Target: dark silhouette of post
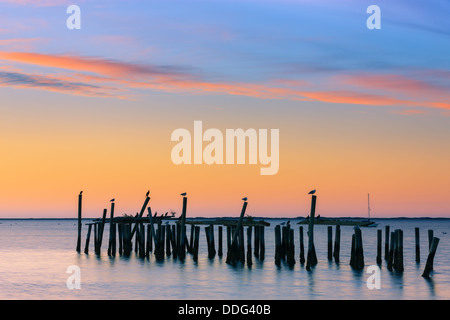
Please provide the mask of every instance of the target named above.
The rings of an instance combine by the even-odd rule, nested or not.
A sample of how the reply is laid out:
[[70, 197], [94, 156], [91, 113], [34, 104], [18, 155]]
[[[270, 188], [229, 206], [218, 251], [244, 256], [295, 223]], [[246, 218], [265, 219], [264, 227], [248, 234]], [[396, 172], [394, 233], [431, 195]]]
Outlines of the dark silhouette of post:
[[[150, 199], [151, 198], [147, 195], [146, 194], [146, 198], [140, 212], [137, 216], [137, 218], [141, 218], [143, 215]], [[133, 237], [135, 232], [136, 232], [137, 220], [133, 228], [131, 235], [131, 240]]]
[[316, 265], [317, 263], [317, 258], [314, 245], [314, 235], [313, 231], [314, 227], [315, 212], [316, 204], [316, 200], [317, 196], [316, 195], [312, 195], [311, 202], [311, 208], [309, 225], [308, 232], [309, 239], [307, 256], [306, 269], [309, 271], [311, 267]]
[[377, 264], [381, 264], [382, 262], [382, 231], [383, 230], [379, 229], [377, 231], [377, 253], [376, 260]]
[[114, 222], [113, 224], [114, 214], [115, 203], [113, 202], [111, 202], [110, 217], [110, 233], [108, 247], [108, 256], [115, 256], [116, 248], [116, 228]]
[[81, 220], [82, 214], [82, 191], [81, 191], [78, 197], [78, 234], [76, 250], [79, 253], [81, 249], [81, 232], [82, 224]]
[[434, 258], [440, 239], [435, 237], [433, 237], [433, 239], [431, 243], [430, 250], [427, 260], [426, 264], [422, 277], [428, 278], [430, 277], [430, 273], [433, 269], [433, 264]]
[[340, 224], [336, 225], [335, 239], [333, 256], [335, 260], [336, 263], [339, 263], [340, 259], [340, 225], [338, 225]]
[[415, 260], [418, 264], [420, 261], [420, 230], [417, 226], [415, 229], [415, 256], [416, 258]]
[[242, 222], [248, 203], [247, 201], [244, 201], [240, 216], [238, 221], [237, 226], [233, 234], [230, 248], [227, 253], [227, 256], [226, 263], [234, 264], [235, 262], [239, 260], [239, 249], [237, 241], [240, 230], [242, 226]]
[[183, 195], [183, 205], [181, 219], [181, 230], [180, 241], [178, 257], [181, 259], [179, 260], [184, 260], [186, 252], [185, 249], [185, 242], [186, 232], [185, 225], [186, 217], [187, 201], [187, 197]]

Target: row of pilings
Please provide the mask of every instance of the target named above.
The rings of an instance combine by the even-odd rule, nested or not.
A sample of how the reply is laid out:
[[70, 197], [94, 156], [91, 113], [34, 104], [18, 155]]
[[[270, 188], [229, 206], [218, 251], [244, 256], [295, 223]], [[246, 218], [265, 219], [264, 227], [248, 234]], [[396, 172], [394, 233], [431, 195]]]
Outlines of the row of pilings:
[[[94, 250], [97, 255], [101, 254], [105, 224], [109, 223], [108, 256], [114, 257], [117, 251], [120, 256], [129, 257], [134, 250], [135, 254], [141, 258], [149, 257], [152, 253], [157, 260], [164, 260], [167, 256], [184, 261], [186, 254], [192, 255], [194, 261], [198, 261], [201, 224], [205, 226], [204, 231], [208, 258], [213, 259], [217, 254], [220, 258], [224, 255], [223, 242], [226, 233], [226, 263], [233, 265], [246, 263], [250, 267], [253, 263], [253, 257], [261, 261], [265, 260], [265, 228], [270, 225], [263, 221], [254, 221], [248, 218], [244, 218], [248, 202], [244, 201], [239, 219], [219, 219], [207, 221], [186, 221], [187, 197], [183, 196], [183, 204], [182, 215], [178, 218], [153, 215], [151, 209], [148, 205], [150, 198], [147, 194], [140, 212], [133, 217], [114, 217], [114, 202], [111, 202], [110, 217], [107, 219], [107, 210], [104, 209], [102, 217], [91, 223], [87, 223], [88, 229], [84, 252], [88, 255], [92, 230], [94, 234]], [[275, 244], [274, 262], [279, 268], [282, 261], [290, 267], [294, 266], [296, 262], [295, 251], [295, 231], [289, 222], [274, 226]], [[308, 228], [306, 233], [301, 225], [298, 229], [300, 252], [298, 258], [301, 265], [306, 264], [306, 270], [310, 271], [318, 262], [317, 256], [314, 244], [314, 227], [317, 196], [312, 194], [311, 203], [310, 218], [307, 222]], [[403, 255], [403, 230], [399, 229], [390, 231], [390, 226], [385, 226], [384, 260], [389, 271], [404, 272]], [[359, 226], [355, 226], [351, 242], [349, 266], [356, 270], [361, 270], [365, 267], [362, 230]], [[337, 224], [335, 228], [335, 236], [333, 244], [333, 226], [327, 226], [327, 259], [340, 264], [341, 238], [341, 225]], [[433, 267], [434, 258], [440, 239], [433, 236], [433, 230], [428, 230], [429, 253], [422, 277], [429, 278]], [[383, 260], [382, 251], [382, 229], [377, 229], [377, 247], [376, 264], [381, 265]], [[79, 196], [77, 252], [81, 252], [81, 215], [82, 193]], [[420, 262], [420, 229], [415, 227], [415, 262]], [[188, 239], [186, 229], [190, 224], [190, 239]], [[216, 225], [218, 237], [216, 246], [215, 232]], [[143, 214], [147, 210], [148, 214], [145, 218]], [[305, 246], [305, 233], [308, 241]], [[246, 242], [244, 236], [246, 232]]]

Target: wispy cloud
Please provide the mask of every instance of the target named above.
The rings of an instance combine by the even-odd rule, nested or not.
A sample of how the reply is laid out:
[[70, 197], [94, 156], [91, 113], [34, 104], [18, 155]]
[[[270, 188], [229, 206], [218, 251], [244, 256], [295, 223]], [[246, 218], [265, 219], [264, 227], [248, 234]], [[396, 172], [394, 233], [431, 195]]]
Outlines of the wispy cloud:
[[279, 79], [262, 83], [252, 83], [229, 81], [211, 81], [203, 80], [201, 75], [185, 67], [130, 63], [96, 57], [81, 57], [83, 56], [0, 51], [0, 61], [31, 65], [57, 69], [60, 73], [65, 72], [64, 76], [44, 75], [30, 75], [23, 72], [5, 72], [1, 74], [1, 85], [18, 87], [35, 88], [88, 96], [126, 98], [133, 98], [132, 89], [145, 89], [188, 94], [220, 94], [245, 96], [263, 99], [278, 99], [375, 106], [398, 106], [407, 108], [424, 107], [450, 110], [448, 88], [428, 82], [397, 74], [373, 74], [367, 73], [324, 77], [320, 85], [303, 80]]

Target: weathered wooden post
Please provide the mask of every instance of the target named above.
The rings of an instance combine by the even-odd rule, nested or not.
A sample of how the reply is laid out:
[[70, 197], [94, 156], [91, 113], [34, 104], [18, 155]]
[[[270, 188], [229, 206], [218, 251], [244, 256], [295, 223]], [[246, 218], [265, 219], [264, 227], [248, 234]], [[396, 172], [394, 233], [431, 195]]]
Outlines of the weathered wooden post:
[[186, 234], [185, 229], [186, 213], [187, 205], [187, 197], [183, 195], [183, 205], [181, 217], [181, 230], [178, 256], [182, 262], [185, 258], [185, 253], [186, 255], [185, 248], [185, 238]]
[[207, 246], [208, 258], [211, 259], [213, 258], [212, 254], [211, 243], [211, 230], [210, 232], [211, 226], [206, 226], [205, 229], [205, 234]]
[[390, 251], [389, 239], [390, 233], [390, 226], [386, 225], [388, 226], [385, 226], [385, 260], [387, 260], [389, 259]]
[[[136, 218], [141, 218], [143, 215], [150, 199], [147, 192], [147, 194], [141, 209], [139, 213], [138, 213]], [[131, 237], [132, 239], [136, 230], [136, 224], [135, 224], [131, 234]]]
[[249, 226], [247, 228], [247, 266], [250, 267], [251, 267], [252, 263], [252, 251], [251, 244], [252, 232], [252, 228], [253, 227]]
[[98, 244], [99, 240], [98, 229], [98, 223], [94, 223], [94, 253], [97, 254], [98, 252]]
[[377, 231], [377, 253], [376, 260], [377, 264], [381, 264], [382, 262], [382, 231], [383, 230], [379, 229]]
[[420, 230], [417, 226], [415, 229], [415, 260], [418, 264], [420, 261]]
[[211, 252], [210, 254], [211, 258], [214, 258], [216, 254], [215, 244], [214, 233], [214, 224], [211, 224], [210, 227], [209, 231], [210, 233], [210, 244], [211, 244], [210, 248]]
[[226, 227], [227, 235], [227, 252], [230, 251], [232, 238], [232, 227], [231, 225], [227, 225]]
[[336, 263], [339, 263], [340, 259], [340, 233], [341, 235], [340, 224], [336, 225], [335, 238], [334, 248], [334, 252], [333, 255]]
[[395, 232], [391, 232], [390, 244], [389, 255], [387, 263], [387, 269], [390, 271], [392, 271], [392, 269], [394, 261], [394, 253], [396, 246], [396, 234]]
[[88, 227], [88, 231], [86, 239], [85, 248], [84, 253], [87, 254], [88, 254], [89, 250], [90, 234], [91, 234], [92, 224], [89, 224]]
[[193, 224], [191, 224], [190, 237], [189, 247], [189, 251], [187, 251], [191, 254], [193, 254], [194, 235], [195, 231], [194, 232], [195, 228], [195, 225]]
[[317, 263], [317, 258], [314, 243], [314, 235], [313, 233], [315, 216], [316, 200], [317, 196], [312, 194], [311, 207], [309, 226], [308, 233], [309, 238], [308, 247], [307, 257], [306, 268], [309, 271], [311, 267], [315, 266]]
[[281, 246], [280, 251], [281, 259], [284, 260], [286, 259], [286, 255], [287, 239], [287, 227], [285, 226], [284, 225], [281, 229]]
[[260, 238], [259, 245], [259, 258], [262, 262], [264, 260], [265, 256], [265, 227], [263, 226], [260, 227], [259, 240]]
[[220, 226], [218, 228], [218, 256], [221, 257], [223, 256], [223, 228], [224, 227]]
[[275, 264], [278, 266], [280, 266], [281, 260], [281, 229], [280, 225], [276, 225], [275, 228]]
[[295, 253], [294, 234], [294, 230], [289, 228], [288, 229], [288, 242], [289, 246], [288, 247], [287, 258], [287, 262], [290, 267], [293, 267], [295, 264]]
[[195, 226], [194, 233], [194, 250], [193, 259], [194, 261], [198, 261], [199, 242], [200, 232], [200, 228], [199, 226]]
[[81, 249], [81, 237], [82, 219], [82, 190], [79, 194], [78, 199], [78, 233], [76, 251], [79, 253]]
[[301, 264], [304, 264], [305, 260], [304, 247], [303, 227], [304, 226], [300, 226], [299, 228], [299, 232], [300, 250], [299, 259]]
[[122, 255], [123, 251], [123, 223], [118, 223], [118, 227], [119, 245], [119, 255]]
[[142, 221], [140, 222], [139, 223], [140, 234], [139, 237], [140, 241], [139, 242], [139, 257], [141, 258], [145, 258], [146, 254], [145, 239], [145, 227]]
[[399, 229], [395, 231], [399, 234], [397, 234], [397, 256], [395, 260], [395, 264], [394, 267], [398, 272], [402, 272], [404, 271], [403, 256], [403, 231]]
[[178, 255], [177, 237], [177, 230], [178, 224], [176, 225], [172, 225], [171, 232], [171, 236], [172, 254], [174, 259], [177, 259]]
[[242, 264], [246, 263], [245, 262], [245, 253], [244, 234], [244, 229], [241, 225], [241, 227], [239, 230], [238, 243], [239, 259]]
[[153, 244], [152, 246], [153, 239], [152, 235], [151, 228], [150, 224], [147, 224], [147, 230], [146, 247], [146, 257], [150, 257], [150, 252], [154, 251], [153, 250]]
[[230, 263], [233, 264], [238, 261], [240, 256], [239, 253], [239, 248], [237, 240], [242, 226], [242, 222], [248, 203], [245, 199], [243, 205], [241, 212], [237, 225], [236, 229], [233, 235], [231, 243], [230, 250], [228, 250], [227, 255], [226, 263]]
[[429, 254], [427, 260], [426, 264], [422, 277], [428, 278], [430, 277], [430, 273], [433, 269], [433, 263], [435, 255], [440, 239], [435, 237], [434, 237], [432, 241]]
[[165, 224], [166, 232], [166, 255], [167, 257], [171, 256], [171, 248], [170, 242], [171, 244], [171, 226], [167, 224], [166, 226]]
[[350, 266], [354, 267], [356, 258], [355, 259], [356, 255], [355, 253], [356, 251], [356, 246], [355, 233], [353, 233], [352, 236], [351, 247], [350, 262]]
[[331, 261], [333, 256], [332, 247], [332, 226], [328, 226], [327, 228], [328, 234], [328, 246], [327, 250], [328, 256], [328, 260]]
[[257, 258], [259, 258], [259, 254], [260, 248], [259, 249], [260, 241], [260, 233], [261, 227], [257, 226], [255, 226], [254, 229], [254, 256]]
[[359, 227], [355, 227], [354, 234], [354, 241], [351, 242], [354, 243], [354, 244], [352, 252], [353, 252], [353, 260], [351, 260], [351, 265], [354, 269], [361, 270], [364, 268], [364, 261], [363, 248], [362, 235], [361, 231]]
[[115, 238], [115, 231], [116, 233], [115, 225], [113, 221], [114, 217], [114, 213], [115, 203], [114, 201], [111, 202], [110, 215], [110, 233], [107, 252], [108, 256], [115, 256], [115, 250], [116, 252], [115, 245], [116, 247]]
[[150, 228], [151, 232], [150, 237], [153, 238], [154, 246], [154, 251], [156, 251], [158, 247], [158, 244], [159, 238], [157, 238], [157, 237], [154, 226], [153, 218], [152, 214], [151, 207], [149, 207], [147, 208], [148, 212], [148, 215]]

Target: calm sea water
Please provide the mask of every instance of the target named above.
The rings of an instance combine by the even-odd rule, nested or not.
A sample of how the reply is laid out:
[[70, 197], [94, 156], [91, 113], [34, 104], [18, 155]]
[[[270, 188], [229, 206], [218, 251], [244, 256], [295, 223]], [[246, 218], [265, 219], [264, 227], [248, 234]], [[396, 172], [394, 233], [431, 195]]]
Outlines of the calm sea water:
[[[105, 245], [100, 258], [93, 254], [93, 238], [89, 255], [76, 253], [77, 224], [75, 220], [0, 220], [0, 299], [173, 299], [215, 300], [240, 299], [261, 299], [280, 300], [303, 299], [406, 299], [450, 299], [450, 219], [378, 219], [378, 228], [362, 228], [366, 268], [362, 271], [354, 271], [349, 267], [351, 236], [354, 228], [346, 225], [341, 228], [341, 263], [327, 261], [327, 226], [315, 226], [315, 245], [319, 264], [309, 272], [299, 262], [298, 227], [295, 220], [290, 220], [294, 228], [296, 243], [296, 264], [292, 269], [283, 263], [279, 268], [274, 263], [274, 226], [286, 220], [280, 219], [269, 219], [271, 226], [266, 228], [266, 253], [264, 262], [254, 259], [251, 269], [245, 265], [233, 267], [225, 263], [225, 257], [208, 259], [207, 254], [204, 227], [201, 227], [199, 260], [195, 263], [189, 253], [184, 262], [170, 258], [158, 263], [153, 256], [148, 259], [141, 259], [136, 256], [108, 258]], [[376, 229], [383, 229], [383, 256], [384, 252], [384, 225], [389, 225], [392, 229], [402, 229], [404, 233], [404, 264], [405, 270], [402, 274], [388, 271], [384, 259], [381, 268], [381, 289], [369, 290], [366, 283], [368, 277], [367, 266], [376, 264]], [[434, 230], [434, 235], [440, 239], [431, 280], [421, 278], [428, 252], [428, 229]], [[81, 288], [70, 290], [67, 286], [67, 279], [72, 274], [66, 273], [68, 266], [77, 265], [81, 272]], [[415, 263], [414, 227], [421, 227], [421, 263]], [[87, 227], [83, 225], [82, 236], [82, 248], [83, 252]], [[104, 240], [110, 236], [106, 225]]]

